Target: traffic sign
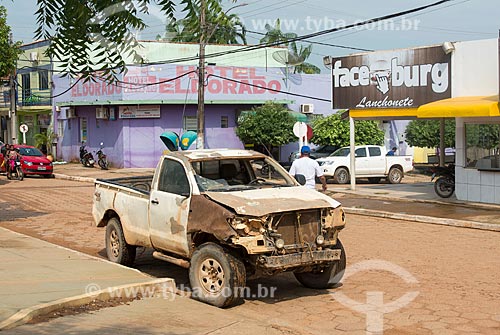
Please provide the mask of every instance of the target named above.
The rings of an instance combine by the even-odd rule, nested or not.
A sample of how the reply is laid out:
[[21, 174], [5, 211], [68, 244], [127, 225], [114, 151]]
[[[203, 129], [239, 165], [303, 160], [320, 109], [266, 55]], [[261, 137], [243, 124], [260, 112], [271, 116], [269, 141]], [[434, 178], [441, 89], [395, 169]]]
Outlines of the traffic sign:
[[296, 136], [300, 138], [306, 136], [307, 134], [307, 124], [303, 122], [295, 122], [294, 126], [293, 127], [293, 132], [295, 135]]
[[23, 133], [23, 134], [28, 132], [29, 128], [28, 129], [28, 125], [24, 124], [21, 124], [19, 128], [21, 130], [19, 131]]

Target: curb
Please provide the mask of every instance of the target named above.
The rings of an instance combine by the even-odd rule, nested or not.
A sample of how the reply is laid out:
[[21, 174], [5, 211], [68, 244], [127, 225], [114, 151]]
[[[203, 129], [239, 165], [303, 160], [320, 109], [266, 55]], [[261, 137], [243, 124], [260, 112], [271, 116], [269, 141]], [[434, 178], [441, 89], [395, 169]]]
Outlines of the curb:
[[394, 213], [349, 207], [345, 207], [344, 211], [349, 214], [353, 214], [377, 217], [394, 219], [399, 220], [411, 221], [429, 224], [475, 229], [486, 230], [491, 231], [500, 232], [500, 224], [493, 224], [470, 221], [459, 220], [433, 217], [418, 215], [413, 215]]
[[[24, 324], [38, 316], [50, 313], [66, 307], [75, 307], [87, 304], [95, 300], [108, 300], [112, 298], [123, 297], [131, 298], [132, 297], [136, 298], [139, 293], [145, 293], [151, 295], [160, 292], [161, 294], [176, 293], [176, 287], [174, 279], [168, 278], [163, 278], [143, 283], [122, 285], [98, 290], [94, 292], [67, 298], [60, 299], [47, 303], [36, 305], [19, 311], [4, 321], [0, 322], [0, 331], [13, 328]], [[88, 287], [89, 291], [92, 287]]]
[[347, 190], [328, 190], [329, 196], [333, 196], [335, 193], [339, 193], [353, 195], [357, 196], [361, 198], [370, 198], [386, 200], [404, 202], [414, 202], [423, 203], [444, 205], [448, 206], [452, 206], [469, 207], [481, 209], [496, 210], [500, 210], [500, 205], [494, 204], [479, 203], [469, 202], [463, 202], [458, 200], [453, 202], [449, 201], [444, 201], [423, 199], [419, 199], [397, 198], [391, 197], [378, 194], [373, 195], [371, 194], [360, 194], [353, 191]]
[[95, 178], [88, 177], [72, 176], [57, 173], [53, 173], [54, 177], [58, 179], [69, 180], [81, 182], [84, 182], [95, 183]]

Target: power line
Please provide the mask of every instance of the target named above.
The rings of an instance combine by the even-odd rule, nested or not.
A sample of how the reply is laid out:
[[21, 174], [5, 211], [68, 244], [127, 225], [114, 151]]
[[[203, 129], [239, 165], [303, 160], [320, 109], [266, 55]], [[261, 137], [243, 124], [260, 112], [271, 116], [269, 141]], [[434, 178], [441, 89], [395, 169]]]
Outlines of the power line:
[[[308, 43], [320, 45], [333, 47], [345, 49], [349, 49], [361, 51], [372, 52], [376, 50], [356, 47], [354, 47], [342, 45], [333, 44], [321, 42], [308, 40], [309, 39], [303, 39], [302, 42], [306, 42]], [[248, 30], [246, 30], [246, 32], [255, 34], [263, 36], [267, 35], [264, 33]]]
[[[418, 12], [444, 4], [455, 0], [442, 0], [426, 5], [378, 17], [354, 23], [340, 27], [324, 30], [309, 34], [295, 37], [285, 41], [280, 41], [269, 43], [262, 43], [251, 46], [245, 46], [237, 49], [218, 52], [207, 54], [203, 57], [206, 59], [244, 52], [257, 50], [269, 47], [277, 46], [296, 41], [302, 41], [332, 33], [366, 25], [369, 24], [394, 18]], [[153, 62], [143, 63], [143, 65], [156, 65], [177, 63], [200, 60], [198, 55], [194, 56]], [[118, 68], [118, 66], [110, 67], [108, 69]]]

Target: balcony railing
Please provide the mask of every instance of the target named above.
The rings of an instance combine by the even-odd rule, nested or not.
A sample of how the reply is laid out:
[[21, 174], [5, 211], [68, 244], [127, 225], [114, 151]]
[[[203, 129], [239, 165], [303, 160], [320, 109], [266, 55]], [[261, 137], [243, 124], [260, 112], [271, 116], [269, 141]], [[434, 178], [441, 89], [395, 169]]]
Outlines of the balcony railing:
[[42, 90], [28, 89], [22, 89], [22, 96], [20, 102], [21, 106], [51, 106], [52, 100], [50, 97], [50, 90], [46, 90], [40, 91]]

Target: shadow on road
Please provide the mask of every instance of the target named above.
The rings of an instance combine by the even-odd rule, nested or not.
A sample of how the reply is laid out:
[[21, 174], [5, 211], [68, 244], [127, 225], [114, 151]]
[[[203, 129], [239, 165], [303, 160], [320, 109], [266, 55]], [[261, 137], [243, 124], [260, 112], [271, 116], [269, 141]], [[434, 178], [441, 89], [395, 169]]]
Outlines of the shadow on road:
[[[27, 218], [41, 216], [49, 213], [33, 211], [23, 209], [18, 206], [7, 203], [0, 203], [0, 213], [3, 213], [0, 217], [0, 222], [5, 221], [14, 221], [12, 220]], [[1, 181], [0, 184], [1, 186]]]

